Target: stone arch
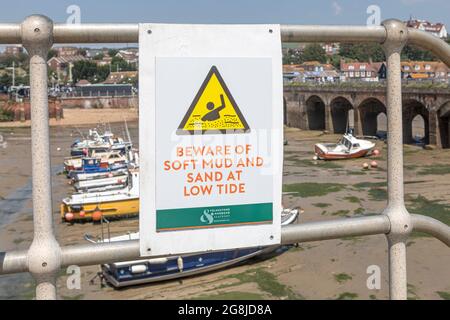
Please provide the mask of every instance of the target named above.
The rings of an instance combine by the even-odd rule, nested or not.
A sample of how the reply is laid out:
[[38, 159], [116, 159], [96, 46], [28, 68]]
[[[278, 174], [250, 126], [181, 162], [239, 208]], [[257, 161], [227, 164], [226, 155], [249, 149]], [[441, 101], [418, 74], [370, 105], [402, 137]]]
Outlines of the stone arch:
[[450, 101], [448, 101], [441, 105], [441, 106], [438, 111], [439, 127], [439, 133], [441, 138], [442, 148], [450, 148]]
[[420, 142], [416, 141], [413, 133], [417, 128], [413, 128], [413, 120], [419, 115], [423, 118], [423, 123], [424, 137], [419, 141], [425, 144], [429, 144], [429, 112], [425, 105], [421, 102], [417, 100], [413, 99], [408, 99], [403, 101], [403, 135], [404, 143], [410, 144]]
[[362, 130], [363, 135], [368, 136], [375, 136], [380, 133], [379, 130], [378, 116], [382, 113], [386, 114], [386, 108], [384, 104], [380, 100], [376, 98], [371, 97], [362, 101], [358, 107], [358, 110], [360, 114]]
[[353, 106], [351, 102], [347, 98], [339, 96], [331, 100], [330, 104], [330, 108], [333, 126], [334, 133], [342, 134], [346, 132], [349, 124], [349, 110], [353, 110]]
[[308, 121], [309, 130], [325, 130], [325, 103], [320, 97], [316, 95], [312, 95], [305, 101], [306, 107], [306, 113]]

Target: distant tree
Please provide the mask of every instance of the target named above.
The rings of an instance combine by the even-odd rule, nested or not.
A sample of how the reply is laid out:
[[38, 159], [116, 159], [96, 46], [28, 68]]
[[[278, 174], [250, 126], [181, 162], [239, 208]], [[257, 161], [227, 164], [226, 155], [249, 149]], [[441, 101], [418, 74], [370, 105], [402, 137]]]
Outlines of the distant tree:
[[7, 73], [3, 73], [0, 77], [0, 86], [8, 86], [8, 87], [12, 85], [12, 77], [8, 74]]
[[88, 81], [92, 83], [96, 83], [104, 81], [107, 77], [109, 73], [109, 67], [105, 66], [98, 67], [96, 63], [90, 61], [84, 60], [86, 61], [79, 61], [75, 62], [72, 70], [73, 80], [75, 83], [83, 79]]
[[57, 51], [53, 49], [52, 49], [50, 50], [49, 51], [47, 56], [47, 60], [49, 60], [54, 57], [57, 56]]
[[305, 48], [302, 54], [302, 58], [303, 62], [306, 61], [318, 61], [321, 63], [326, 63], [327, 61], [327, 57], [326, 52], [322, 47], [320, 44], [310, 44], [305, 47]]
[[284, 51], [283, 58], [283, 64], [300, 64], [303, 62], [302, 55], [301, 51], [298, 49], [288, 49]]
[[104, 54], [102, 53], [100, 53], [96, 55], [93, 57], [93, 60], [98, 60], [96, 61], [101, 60], [104, 58]]
[[77, 52], [77, 54], [82, 56], [86, 57], [87, 53], [87, 50], [84, 48], [79, 48]]
[[347, 44], [343, 43], [345, 44], [341, 44], [340, 51], [339, 53], [341, 57], [352, 60], [363, 61], [367, 61], [371, 60], [375, 62], [380, 62], [385, 61], [385, 57], [384, 53], [380, 44]]
[[111, 57], [115, 57], [116, 55], [119, 51], [120, 50], [114, 49], [109, 49], [108, 51], [108, 55]]
[[419, 61], [436, 61], [438, 60], [433, 54], [428, 51], [426, 51], [410, 45], [406, 45], [402, 52], [402, 59], [406, 60]]
[[112, 58], [111, 65], [111, 69], [113, 72], [118, 71], [136, 71], [136, 65], [127, 63], [125, 60], [120, 57], [115, 56], [115, 57]]
[[340, 64], [342, 57], [343, 56], [335, 54], [330, 57], [328, 62], [333, 65], [336, 69], [340, 69]]
[[0, 64], [6, 67], [12, 67], [14, 61], [16, 67], [19, 66], [23, 65], [28, 64], [28, 54], [24, 53], [21, 53], [17, 55], [0, 55]]

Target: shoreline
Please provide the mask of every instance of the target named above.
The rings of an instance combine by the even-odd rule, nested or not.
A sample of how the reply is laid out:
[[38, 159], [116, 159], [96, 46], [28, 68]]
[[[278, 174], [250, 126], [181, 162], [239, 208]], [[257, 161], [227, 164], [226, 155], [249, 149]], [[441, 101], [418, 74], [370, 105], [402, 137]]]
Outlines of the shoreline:
[[[119, 123], [125, 121], [138, 121], [138, 108], [118, 109], [84, 109], [80, 108], [76, 109], [72, 108], [63, 110], [64, 118], [57, 120], [53, 118], [49, 120], [49, 127], [89, 125], [100, 123], [105, 123], [105, 118], [108, 119], [107, 123]], [[22, 121], [0, 122], [0, 129], [17, 128], [31, 128], [31, 119], [23, 122]]]

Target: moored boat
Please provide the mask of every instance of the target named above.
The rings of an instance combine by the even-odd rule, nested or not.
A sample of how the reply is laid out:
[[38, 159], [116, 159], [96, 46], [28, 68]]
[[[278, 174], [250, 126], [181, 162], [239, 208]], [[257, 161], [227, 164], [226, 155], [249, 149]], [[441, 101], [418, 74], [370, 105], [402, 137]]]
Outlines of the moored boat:
[[[277, 246], [257, 247], [190, 254], [169, 257], [145, 259], [107, 264], [101, 266], [101, 272], [106, 281], [116, 288], [157, 282], [167, 280], [196, 275], [232, 266], [238, 264], [255, 257], [259, 257], [268, 254], [280, 253], [287, 250], [289, 246]], [[282, 225], [287, 225], [292, 223], [297, 219], [299, 212], [297, 209], [284, 209], [282, 215]], [[130, 240], [135, 240], [139, 239], [139, 233], [133, 233], [125, 235], [106, 239], [103, 242], [110, 242]], [[92, 242], [97, 242], [89, 238], [87, 239]]]
[[339, 142], [334, 144], [320, 143], [315, 145], [315, 153], [318, 159], [327, 160], [349, 159], [353, 158], [357, 158], [366, 156], [376, 145], [372, 142], [367, 140], [355, 138], [351, 133], [345, 133]]
[[117, 188], [120, 186], [125, 186], [128, 182], [128, 175], [125, 171], [122, 174], [103, 177], [91, 179], [79, 180], [74, 182], [73, 185], [76, 191], [81, 191], [88, 192], [96, 189], [108, 187], [113, 188]]
[[82, 165], [81, 169], [69, 171], [67, 175], [69, 178], [73, 178], [75, 175], [79, 174], [102, 173], [107, 173], [122, 169], [127, 168], [127, 164], [122, 162], [115, 163], [111, 164], [101, 162], [101, 159], [95, 158], [82, 158]]
[[120, 218], [134, 216], [139, 213], [139, 172], [136, 170], [130, 170], [130, 178], [125, 188], [102, 191], [82, 192], [74, 194], [62, 200], [60, 208], [60, 213], [63, 221], [72, 222], [86, 220], [99, 220], [103, 217], [114, 218]]

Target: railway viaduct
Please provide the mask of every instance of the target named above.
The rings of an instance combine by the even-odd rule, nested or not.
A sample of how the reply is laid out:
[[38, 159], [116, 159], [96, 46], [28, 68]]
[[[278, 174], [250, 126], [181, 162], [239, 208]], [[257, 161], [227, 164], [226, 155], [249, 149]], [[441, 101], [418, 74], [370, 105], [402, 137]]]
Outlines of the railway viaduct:
[[[314, 86], [290, 85], [284, 86], [284, 119], [285, 125], [307, 130], [324, 130], [334, 133], [344, 133], [347, 126], [347, 118], [352, 118], [356, 135], [363, 135], [374, 136], [378, 129], [378, 116], [382, 113], [386, 114], [386, 88], [380, 85], [350, 86], [342, 85], [320, 85]], [[425, 143], [441, 148], [450, 148], [450, 89], [424, 88], [413, 88], [407, 86], [403, 87], [403, 134], [405, 143], [411, 143], [413, 139], [412, 121], [419, 114], [423, 119], [425, 130]]]

